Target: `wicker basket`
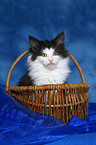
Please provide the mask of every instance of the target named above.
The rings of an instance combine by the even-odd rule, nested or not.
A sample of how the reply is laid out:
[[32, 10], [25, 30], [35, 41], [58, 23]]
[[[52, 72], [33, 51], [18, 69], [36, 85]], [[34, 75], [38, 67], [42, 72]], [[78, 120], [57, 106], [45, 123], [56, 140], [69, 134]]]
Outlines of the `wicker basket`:
[[37, 112], [38, 112], [52, 116], [53, 116], [61, 120], [65, 123], [66, 123], [72, 118], [73, 114], [82, 119], [86, 117], [88, 114], [88, 96], [89, 98], [88, 92], [90, 85], [86, 83], [85, 84], [85, 79], [81, 68], [77, 61], [71, 53], [69, 53], [70, 58], [71, 58], [79, 70], [82, 81], [80, 84], [69, 84], [51, 85], [33, 86], [10, 86], [10, 78], [13, 70], [16, 65], [25, 55], [29, 53], [30, 50], [29, 49], [25, 51], [14, 61], [14, 62], [9, 70], [6, 82], [6, 87], [5, 89], [8, 94], [24, 106], [28, 108]]

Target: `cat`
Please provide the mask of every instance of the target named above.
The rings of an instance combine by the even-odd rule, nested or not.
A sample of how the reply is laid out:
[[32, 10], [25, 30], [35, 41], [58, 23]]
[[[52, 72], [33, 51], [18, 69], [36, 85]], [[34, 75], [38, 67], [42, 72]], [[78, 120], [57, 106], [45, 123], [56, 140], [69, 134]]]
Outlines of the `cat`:
[[64, 41], [65, 38], [64, 31], [59, 34], [53, 39], [50, 42], [49, 40], [41, 41], [36, 38], [32, 37], [34, 36], [29, 36], [29, 42], [31, 47], [30, 49], [30, 53], [27, 59], [28, 66], [28, 70], [26, 74], [21, 78], [18, 84], [18, 86], [29, 86], [38, 85], [36, 86], [51, 84], [62, 84], [66, 83], [68, 77], [70, 72], [69, 63], [69, 59], [68, 50], [65, 48]]

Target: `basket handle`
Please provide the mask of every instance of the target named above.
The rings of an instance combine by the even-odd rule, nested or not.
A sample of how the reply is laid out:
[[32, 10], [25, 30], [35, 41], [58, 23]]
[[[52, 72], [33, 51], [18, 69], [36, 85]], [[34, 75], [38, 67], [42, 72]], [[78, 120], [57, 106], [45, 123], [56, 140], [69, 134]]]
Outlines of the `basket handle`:
[[[28, 49], [22, 53], [14, 62], [11, 67], [8, 73], [6, 81], [6, 90], [7, 92], [10, 85], [10, 78], [13, 71], [13, 70], [18, 62], [26, 55], [30, 52], [30, 49]], [[72, 54], [68, 51], [70, 57], [78, 69], [79, 72], [82, 80], [82, 83], [85, 83], [85, 80], [83, 72], [79, 64]]]

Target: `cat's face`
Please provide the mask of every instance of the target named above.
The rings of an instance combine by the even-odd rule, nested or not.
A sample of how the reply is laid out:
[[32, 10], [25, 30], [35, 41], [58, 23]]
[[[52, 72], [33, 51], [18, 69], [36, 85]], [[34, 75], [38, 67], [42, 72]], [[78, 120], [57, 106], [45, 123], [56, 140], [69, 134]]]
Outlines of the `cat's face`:
[[55, 50], [54, 48], [46, 48], [42, 50], [42, 52], [41, 56], [38, 56], [37, 58], [40, 62], [41, 63], [46, 67], [51, 69], [55, 68], [58, 63], [61, 59], [60, 55], [58, 55], [58, 54]]
[[56, 67], [56, 66], [62, 58], [64, 58], [68, 57], [68, 53], [66, 49], [65, 50], [64, 41], [64, 32], [61, 32], [56, 38], [50, 41], [46, 40], [47, 41], [40, 41], [35, 38], [31, 36], [29, 36], [29, 40], [31, 48], [30, 47], [30, 51], [32, 55], [32, 61], [35, 61], [36, 59], [46, 67], [50, 69], [52, 69]]

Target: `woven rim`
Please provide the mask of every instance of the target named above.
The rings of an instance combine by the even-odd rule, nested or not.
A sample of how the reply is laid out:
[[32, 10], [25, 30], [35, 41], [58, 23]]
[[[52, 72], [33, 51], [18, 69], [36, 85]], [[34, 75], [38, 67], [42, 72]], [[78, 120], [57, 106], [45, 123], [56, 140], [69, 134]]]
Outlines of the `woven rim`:
[[48, 85], [34, 86], [10, 86], [9, 88], [12, 90], [19, 90], [20, 89], [22, 91], [26, 91], [28, 88], [29, 92], [31, 90], [39, 91], [37, 90], [43, 90], [41, 89], [45, 90], [51, 89], [50, 90], [56, 89], [54, 90], [63, 89], [70, 89], [68, 88], [72, 89], [77, 88], [78, 89], [82, 88], [81, 89], [83, 88], [87, 90], [85, 91], [88, 91], [90, 87], [90, 85], [86, 83], [74, 84], [68, 83], [70, 84], [58, 84], [54, 85], [56, 84]]
[[[26, 55], [30, 52], [30, 49], [28, 49], [22, 53], [14, 62], [11, 67], [8, 73], [6, 81], [6, 91], [8, 91], [10, 84], [10, 78], [13, 71], [17, 63]], [[85, 78], [82, 70], [79, 64], [73, 55], [69, 52], [68, 52], [70, 57], [76, 66], [80, 74], [82, 80], [81, 84], [83, 83], [87, 83], [85, 81]], [[39, 85], [39, 87], [40, 87], [40, 86]], [[37, 88], [38, 88], [38, 87], [37, 86]]]

